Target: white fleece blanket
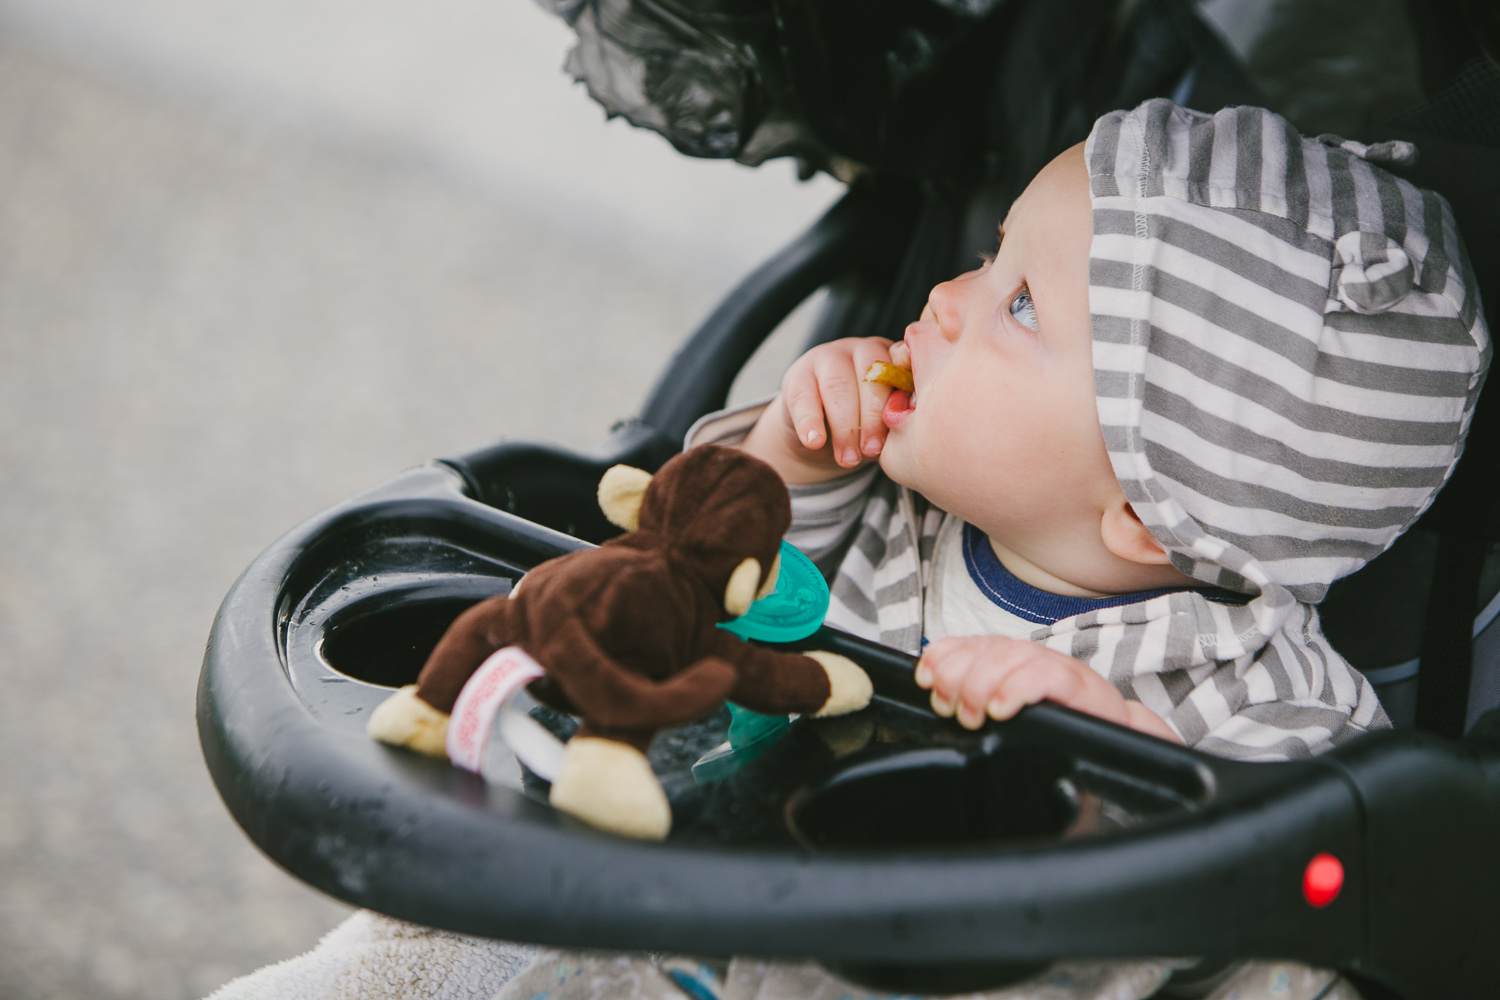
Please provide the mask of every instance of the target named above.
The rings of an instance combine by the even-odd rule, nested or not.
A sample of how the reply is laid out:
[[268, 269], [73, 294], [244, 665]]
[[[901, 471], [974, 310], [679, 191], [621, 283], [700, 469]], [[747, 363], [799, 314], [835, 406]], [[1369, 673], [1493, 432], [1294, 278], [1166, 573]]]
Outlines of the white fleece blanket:
[[[264, 968], [226, 984], [206, 1000], [570, 1000], [689, 1000], [702, 996], [726, 1000], [914, 1000], [918, 998], [870, 992], [836, 978], [814, 963], [737, 958], [713, 967], [692, 958], [612, 952], [568, 952], [473, 937], [418, 926], [362, 910], [331, 931], [308, 953]], [[1025, 983], [947, 1000], [1134, 1000], [1155, 994], [1177, 963], [1062, 962]], [[1236, 968], [1211, 988], [1206, 1000], [1361, 1000], [1354, 988], [1332, 971], [1290, 963], [1250, 962]]]
[[528, 964], [537, 950], [530, 946], [473, 937], [417, 926], [368, 911], [359, 911], [328, 933], [313, 950], [232, 981], [213, 993], [207, 1000], [402, 1000], [491, 1000], [496, 991]]

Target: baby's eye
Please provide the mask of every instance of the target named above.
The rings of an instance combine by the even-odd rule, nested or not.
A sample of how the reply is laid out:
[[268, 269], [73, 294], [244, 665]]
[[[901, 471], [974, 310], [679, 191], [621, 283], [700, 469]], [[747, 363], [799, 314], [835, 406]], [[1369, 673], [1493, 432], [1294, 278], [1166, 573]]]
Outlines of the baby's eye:
[[1013, 317], [1024, 326], [1034, 332], [1038, 332], [1038, 322], [1035, 308], [1029, 289], [1022, 287], [1010, 302], [1010, 311]]

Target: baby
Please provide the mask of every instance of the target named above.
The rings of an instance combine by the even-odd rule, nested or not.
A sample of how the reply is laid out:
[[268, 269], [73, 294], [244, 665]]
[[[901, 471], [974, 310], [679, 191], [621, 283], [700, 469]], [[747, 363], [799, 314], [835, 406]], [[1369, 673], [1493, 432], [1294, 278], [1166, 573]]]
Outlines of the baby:
[[[817, 558], [837, 551], [862, 514], [858, 554], [845, 559], [829, 623], [914, 651], [927, 639], [917, 681], [933, 690], [933, 709], [971, 728], [1013, 715], [1021, 706], [1048, 698], [1171, 740], [1183, 736], [1164, 719], [1170, 706], [1155, 698], [1156, 710], [1125, 694], [1103, 673], [1066, 653], [1023, 639], [1060, 618], [1144, 600], [1147, 593], [1203, 586], [1173, 565], [1165, 549], [1136, 515], [1113, 471], [1096, 412], [1089, 278], [1092, 217], [1084, 149], [1081, 143], [1052, 161], [1017, 199], [1001, 226], [999, 249], [979, 268], [935, 287], [921, 316], [895, 345], [883, 338], [845, 339], [809, 351], [787, 371], [779, 398], [764, 410], [741, 446], [772, 465], [795, 490], [804, 523], [823, 509], [838, 512], [839, 533], [802, 524], [791, 539]], [[915, 389], [909, 393], [860, 378], [876, 360], [910, 369]], [[876, 457], [891, 486], [868, 475], [856, 479], [860, 501], [821, 491]], [[1379, 716], [1374, 698], [1365, 694], [1361, 728]]]
[[[800, 528], [790, 537], [818, 559], [840, 558], [832, 623], [914, 652], [929, 639], [917, 680], [932, 689], [934, 710], [972, 728], [1044, 697], [1222, 755], [1272, 760], [1318, 752], [1386, 721], [1369, 685], [1322, 640], [1313, 606], [1330, 583], [1381, 551], [1424, 509], [1455, 460], [1486, 357], [1486, 338], [1464, 288], [1452, 230], [1421, 231], [1447, 221], [1439, 203], [1342, 150], [1298, 139], [1275, 117], [1245, 108], [1203, 118], [1160, 102], [1100, 120], [1091, 139], [1048, 164], [1009, 210], [997, 253], [980, 268], [937, 286], [899, 344], [872, 337], [825, 344], [797, 360], [741, 445], [773, 465], [795, 490]], [[911, 394], [860, 379], [869, 364], [886, 359], [911, 370]], [[849, 474], [877, 457], [882, 476]]]
[[[1099, 119], [1088, 140], [1049, 163], [1009, 209], [994, 258], [935, 289], [901, 341], [850, 338], [814, 348], [790, 367], [775, 401], [700, 420], [687, 443], [735, 443], [774, 466], [792, 490], [794, 523], [789, 537], [833, 577], [829, 624], [922, 655], [917, 675], [936, 711], [972, 729], [1045, 698], [1214, 754], [1263, 761], [1310, 755], [1389, 723], [1370, 686], [1322, 638], [1315, 606], [1330, 584], [1383, 551], [1427, 506], [1456, 463], [1491, 352], [1462, 247], [1445, 202], [1371, 165], [1412, 155], [1410, 146], [1304, 139], [1273, 113], [1239, 107], [1208, 116], [1158, 100]], [[505, 998], [614, 996], [780, 1000], [857, 995], [813, 965], [736, 960], [725, 969], [624, 955], [545, 953], [502, 988], [518, 955], [496, 953], [479, 993]], [[1152, 996], [1172, 974], [1169, 963], [1065, 963], [1032, 981], [985, 996], [1124, 1000]], [[1357, 991], [1331, 971], [1257, 961], [1233, 968], [1192, 996], [1349, 1000]], [[862, 380], [876, 360], [910, 369], [912, 392]], [[388, 921], [365, 936], [419, 933]], [[454, 936], [426, 932], [451, 951]], [[391, 978], [366, 967], [361, 982]]]

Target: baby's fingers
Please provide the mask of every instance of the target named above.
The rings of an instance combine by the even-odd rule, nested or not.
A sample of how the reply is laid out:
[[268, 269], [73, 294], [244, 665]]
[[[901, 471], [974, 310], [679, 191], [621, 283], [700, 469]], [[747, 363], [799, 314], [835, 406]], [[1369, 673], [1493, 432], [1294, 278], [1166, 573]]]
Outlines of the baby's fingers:
[[[981, 722], [987, 698], [971, 699], [976, 684], [993, 687], [1014, 664], [1011, 656], [1006, 655], [1010, 641], [999, 637], [971, 637], [960, 639], [939, 640], [927, 648], [918, 666], [916, 679], [919, 686], [931, 689], [931, 705], [937, 714], [946, 718], [960, 713], [960, 722], [977, 713]], [[966, 712], [963, 701], [970, 701]]]
[[985, 723], [988, 708], [1009, 677], [1031, 659], [1034, 650], [1028, 643], [998, 637], [987, 637], [954, 654], [949, 654], [939, 668], [934, 685], [934, 703], [940, 700], [952, 706], [952, 714], [966, 728], [977, 729]]
[[848, 357], [828, 356], [816, 366], [817, 389], [828, 426], [828, 433], [834, 459], [838, 465], [851, 468], [861, 461], [861, 447], [859, 439], [862, 413], [861, 391]]
[[1124, 723], [1126, 719], [1125, 699], [1114, 686], [1086, 667], [1075, 667], [1048, 657], [1027, 662], [1009, 675], [987, 704], [987, 715], [1000, 720], [1012, 718], [1022, 707], [1048, 700], [1112, 721]]
[[1079, 679], [1069, 671], [1058, 669], [1056, 665], [1047, 661], [1031, 661], [1012, 671], [986, 704], [987, 715], [999, 720], [1011, 719], [1022, 707], [1048, 699], [1069, 705], [1077, 696]]
[[817, 380], [812, 370], [795, 370], [789, 371], [782, 388], [782, 397], [788, 418], [799, 443], [812, 450], [819, 450], [827, 444], [827, 435], [824, 423], [824, 408]]
[[977, 662], [963, 678], [953, 699], [954, 715], [959, 723], [969, 729], [979, 729], [987, 720], [987, 711], [1008, 678], [1017, 668], [1015, 662], [1000, 662], [990, 659]]
[[887, 431], [882, 418], [884, 405], [891, 391], [888, 386], [861, 380], [859, 384], [860, 410], [859, 435], [861, 439], [860, 446], [863, 455], [867, 457], [877, 456], [882, 450]]

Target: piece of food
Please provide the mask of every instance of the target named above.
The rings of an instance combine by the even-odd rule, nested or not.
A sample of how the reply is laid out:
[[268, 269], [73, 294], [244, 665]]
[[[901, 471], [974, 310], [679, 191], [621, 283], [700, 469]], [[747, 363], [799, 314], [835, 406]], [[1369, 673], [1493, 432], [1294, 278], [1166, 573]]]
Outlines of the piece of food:
[[911, 371], [887, 362], [877, 361], [872, 364], [864, 375], [864, 381], [885, 384], [893, 388], [910, 393], [914, 390], [914, 386]]

